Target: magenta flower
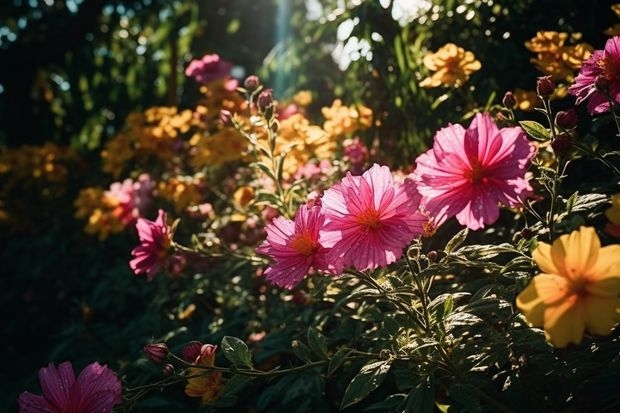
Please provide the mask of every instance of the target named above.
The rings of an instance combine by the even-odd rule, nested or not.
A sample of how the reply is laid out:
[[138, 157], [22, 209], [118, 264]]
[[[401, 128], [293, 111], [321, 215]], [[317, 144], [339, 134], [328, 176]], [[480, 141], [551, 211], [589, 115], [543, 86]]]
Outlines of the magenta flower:
[[121, 403], [121, 382], [113, 371], [106, 366], [95, 362], [86, 366], [76, 380], [71, 362], [63, 362], [57, 368], [51, 363], [46, 367], [41, 368], [39, 372], [39, 379], [43, 395], [36, 395], [26, 391], [20, 395], [18, 401], [20, 413], [109, 413], [115, 405]]
[[418, 183], [418, 190], [422, 196], [422, 206], [438, 225], [455, 215], [459, 223], [475, 230], [495, 222], [499, 216], [499, 205], [518, 206], [533, 192], [525, 175], [529, 163], [535, 152], [535, 146], [528, 141], [524, 132], [520, 127], [514, 127], [499, 129], [489, 114], [478, 113], [467, 130], [460, 125], [451, 125], [437, 132], [433, 148], [417, 158], [414, 178]]
[[329, 263], [326, 259], [327, 250], [322, 244], [320, 238], [320, 231], [325, 219], [319, 207], [309, 207], [304, 204], [300, 206], [293, 221], [282, 217], [275, 217], [270, 224], [266, 226], [267, 238], [265, 242], [255, 250], [258, 252], [271, 257], [274, 261], [265, 272], [266, 279], [281, 287], [292, 289], [309, 273], [311, 269], [337, 274], [340, 269], [337, 262]]
[[606, 112], [610, 110], [610, 104], [609, 99], [605, 94], [600, 92], [595, 85], [598, 77], [599, 79], [599, 84], [604, 84], [608, 94], [612, 98], [617, 102], [620, 102], [620, 36], [616, 36], [607, 40], [604, 50], [595, 50], [588, 59], [583, 63], [579, 73], [575, 80], [574, 84], [568, 89], [569, 93], [577, 97], [576, 104], [580, 104], [584, 101], [588, 100], [588, 110], [590, 114], [596, 114]]
[[360, 271], [385, 266], [395, 261], [402, 255], [402, 249], [423, 232], [423, 226], [428, 219], [418, 211], [420, 197], [415, 188], [415, 183], [408, 181], [402, 184], [396, 183], [389, 168], [375, 164], [361, 176], [354, 176], [349, 173], [338, 183], [324, 193], [322, 200], [322, 208], [327, 220], [322, 233], [323, 245], [331, 249], [328, 257], [329, 261], [342, 260], [343, 266], [352, 266]]
[[232, 63], [221, 59], [219, 55], [215, 54], [207, 54], [200, 59], [192, 60], [185, 71], [185, 75], [192, 78], [197, 82], [203, 84], [218, 80], [227, 78], [230, 74]]
[[159, 210], [157, 219], [154, 222], [141, 217], [137, 221], [136, 226], [141, 244], [132, 250], [131, 254], [134, 258], [130, 261], [129, 265], [136, 275], [146, 273], [148, 281], [151, 281], [155, 275], [163, 269], [169, 257], [169, 249], [171, 240], [169, 232], [170, 230], [166, 223], [166, 215], [163, 210]]

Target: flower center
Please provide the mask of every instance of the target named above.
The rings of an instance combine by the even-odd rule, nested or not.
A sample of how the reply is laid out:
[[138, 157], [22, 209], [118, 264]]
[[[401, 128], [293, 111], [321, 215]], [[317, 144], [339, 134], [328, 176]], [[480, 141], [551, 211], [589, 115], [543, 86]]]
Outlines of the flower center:
[[608, 80], [613, 80], [620, 79], [620, 59], [615, 59], [610, 56], [606, 53], [604, 53], [603, 57], [597, 61], [597, 65], [601, 68], [603, 76]]
[[471, 165], [471, 169], [466, 171], [463, 176], [473, 184], [477, 184], [481, 182], [486, 183], [486, 172], [484, 168], [477, 159], [470, 161]]
[[365, 230], [370, 231], [374, 231], [380, 228], [382, 223], [381, 224], [380, 213], [371, 207], [363, 211], [356, 217], [357, 221]]
[[303, 232], [298, 234], [291, 240], [289, 246], [297, 252], [307, 257], [313, 254], [316, 250], [316, 244], [313, 240], [308, 231]]

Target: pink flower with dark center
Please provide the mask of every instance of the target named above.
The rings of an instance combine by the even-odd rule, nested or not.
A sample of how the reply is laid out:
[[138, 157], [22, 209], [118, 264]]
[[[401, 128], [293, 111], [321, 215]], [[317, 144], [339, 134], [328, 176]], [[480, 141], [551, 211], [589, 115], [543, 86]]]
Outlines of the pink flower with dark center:
[[219, 55], [215, 54], [207, 54], [200, 59], [192, 60], [185, 71], [185, 75], [192, 78], [197, 82], [203, 84], [218, 80], [227, 78], [230, 74], [232, 67], [232, 63], [221, 59]]
[[597, 50], [593, 52], [587, 60], [583, 63], [579, 73], [575, 80], [574, 84], [568, 89], [569, 93], [577, 97], [576, 105], [588, 100], [588, 110], [590, 114], [596, 114], [606, 112], [610, 110], [610, 104], [609, 99], [603, 91], [598, 90], [595, 84], [599, 77], [599, 84], [605, 84], [607, 89], [607, 93], [615, 102], [620, 102], [620, 36], [616, 36], [607, 40], [604, 50]]
[[157, 219], [153, 222], [144, 218], [139, 218], [136, 224], [136, 226], [141, 244], [132, 250], [131, 254], [134, 258], [130, 261], [129, 265], [136, 275], [146, 273], [148, 281], [152, 280], [154, 276], [162, 270], [166, 264], [169, 257], [169, 249], [171, 240], [169, 232], [170, 230], [166, 222], [166, 215], [163, 210], [159, 210]]
[[331, 249], [328, 257], [328, 261], [341, 260], [344, 266], [352, 266], [360, 271], [385, 266], [397, 260], [402, 254], [403, 249], [416, 237], [423, 233], [423, 225], [428, 219], [418, 211], [420, 197], [412, 181], [407, 181], [402, 184], [396, 183], [389, 168], [375, 164], [361, 176], [354, 176], [349, 173], [338, 183], [324, 193], [322, 200], [322, 208], [326, 218], [326, 223], [322, 233], [323, 245]]
[[437, 132], [433, 148], [417, 158], [414, 178], [418, 183], [418, 190], [422, 196], [422, 206], [438, 225], [453, 216], [463, 225], [475, 230], [495, 222], [499, 216], [499, 205], [518, 206], [532, 193], [532, 189], [525, 175], [529, 163], [535, 152], [535, 146], [528, 141], [524, 132], [520, 127], [514, 127], [499, 129], [489, 114], [478, 113], [467, 130], [460, 125], [451, 125]]
[[112, 407], [121, 403], [121, 382], [113, 371], [106, 366], [95, 362], [86, 366], [76, 380], [73, 368], [70, 362], [63, 362], [57, 368], [51, 363], [46, 367], [41, 368], [39, 372], [39, 379], [43, 394], [37, 395], [27, 392], [21, 394], [18, 401], [20, 413], [108, 413], [112, 411]]
[[267, 238], [265, 242], [255, 250], [258, 252], [271, 257], [274, 261], [264, 274], [269, 281], [281, 287], [292, 289], [313, 269], [330, 273], [337, 274], [339, 270], [337, 262], [329, 263], [326, 259], [327, 249], [321, 244], [320, 233], [325, 218], [318, 207], [308, 207], [304, 204], [300, 206], [293, 221], [282, 217], [275, 217], [270, 224], [266, 226]]

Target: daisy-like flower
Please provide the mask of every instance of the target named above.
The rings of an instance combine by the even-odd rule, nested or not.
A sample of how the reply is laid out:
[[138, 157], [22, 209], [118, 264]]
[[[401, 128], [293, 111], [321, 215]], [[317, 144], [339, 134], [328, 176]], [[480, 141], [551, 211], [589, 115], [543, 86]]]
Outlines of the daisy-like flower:
[[529, 163], [535, 152], [535, 146], [527, 140], [525, 133], [520, 127], [515, 127], [499, 129], [489, 114], [478, 113], [467, 130], [460, 125], [451, 125], [437, 132], [433, 148], [416, 158], [415, 179], [418, 183], [417, 189], [422, 196], [422, 206], [438, 225], [455, 215], [459, 223], [475, 230], [495, 222], [499, 216], [499, 205], [518, 206], [531, 194], [532, 190], [525, 175]]
[[442, 47], [435, 53], [428, 53], [423, 59], [423, 63], [429, 70], [434, 72], [431, 76], [424, 79], [419, 86], [430, 88], [437, 87], [441, 85], [452, 86], [459, 86], [466, 82], [471, 74], [481, 69], [481, 63], [476, 59], [474, 54], [452, 43], [448, 43]]
[[354, 176], [349, 173], [338, 183], [324, 193], [322, 200], [322, 207], [327, 220], [322, 232], [323, 245], [332, 249], [328, 255], [329, 262], [341, 260], [343, 266], [351, 266], [361, 271], [388, 265], [400, 257], [404, 248], [416, 237], [422, 234], [424, 225], [428, 218], [418, 211], [420, 197], [415, 188], [413, 181], [406, 181], [402, 184], [396, 183], [388, 167], [375, 164], [361, 176]]
[[608, 335], [620, 319], [620, 244], [602, 247], [594, 228], [582, 227], [580, 229], [561, 236], [550, 245], [541, 242], [533, 253], [533, 258], [543, 272], [533, 278], [528, 286], [517, 297], [516, 304], [529, 323], [536, 327], [543, 327], [548, 340], [556, 347], [562, 348], [571, 343], [580, 344], [585, 330], [594, 335]]
[[[185, 392], [189, 397], [200, 397], [203, 404], [210, 404], [218, 399], [223, 389], [222, 377], [222, 373], [218, 371], [209, 372], [207, 369], [196, 367], [190, 367], [187, 372], [188, 377]], [[200, 349], [200, 353], [193, 364], [202, 367], [215, 367], [215, 354], [218, 346], [207, 344], [203, 344]]]
[[43, 412], [50, 413], [102, 413], [111, 412], [113, 407], [121, 402], [121, 382], [113, 371], [106, 366], [95, 362], [86, 366], [76, 379], [72, 364], [68, 362], [62, 362], [57, 368], [51, 363], [46, 367], [40, 368], [39, 377], [43, 395], [37, 395], [27, 392], [21, 394], [18, 401], [20, 413], [39, 413]]
[[144, 218], [139, 218], [136, 224], [136, 226], [141, 244], [132, 250], [133, 259], [128, 263], [136, 275], [146, 273], [148, 281], [151, 281], [155, 275], [163, 269], [169, 257], [169, 249], [171, 240], [170, 233], [170, 229], [166, 223], [166, 214], [163, 210], [159, 210], [157, 220], [151, 221]]
[[606, 112], [610, 110], [610, 104], [608, 96], [597, 89], [595, 85], [598, 76], [605, 79], [608, 84], [608, 88], [607, 95], [617, 102], [620, 102], [620, 36], [616, 36], [607, 40], [604, 50], [595, 50], [583, 64], [574, 84], [568, 89], [569, 93], [577, 97], [576, 104], [580, 104], [585, 101], [588, 101], [588, 110], [590, 114], [596, 114]]
[[270, 224], [266, 226], [267, 238], [265, 242], [255, 250], [275, 260], [265, 272], [266, 279], [281, 287], [292, 289], [313, 269], [333, 273], [338, 273], [337, 263], [328, 264], [326, 257], [327, 249], [321, 244], [320, 231], [324, 224], [325, 218], [321, 211], [320, 207], [309, 207], [303, 203], [299, 208], [293, 221], [283, 217], [275, 217]]

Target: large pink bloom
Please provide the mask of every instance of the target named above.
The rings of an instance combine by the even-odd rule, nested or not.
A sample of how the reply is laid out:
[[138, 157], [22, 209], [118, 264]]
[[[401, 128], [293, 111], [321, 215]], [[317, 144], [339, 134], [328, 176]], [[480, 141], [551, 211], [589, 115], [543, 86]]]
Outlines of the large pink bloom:
[[310, 207], [302, 204], [296, 213], [294, 221], [281, 217], [277, 217], [266, 227], [267, 237], [266, 241], [256, 249], [257, 252], [270, 256], [274, 261], [269, 268], [265, 271], [265, 275], [268, 280], [279, 286], [290, 289], [297, 285], [308, 273], [312, 269], [333, 273], [338, 273], [337, 263], [328, 264], [326, 260], [327, 249], [321, 244], [320, 231], [324, 223], [325, 218], [321, 212], [320, 207]]
[[39, 377], [43, 395], [37, 395], [27, 392], [21, 394], [18, 401], [20, 413], [110, 413], [113, 406], [121, 402], [121, 383], [114, 372], [106, 366], [95, 362], [86, 366], [76, 380], [72, 366], [70, 362], [63, 362], [57, 368], [51, 363], [46, 367], [40, 369]]
[[395, 182], [389, 167], [375, 164], [361, 176], [354, 176], [349, 173], [340, 182], [325, 192], [321, 202], [326, 219], [322, 237], [324, 245], [331, 248], [329, 260], [342, 260], [343, 266], [352, 266], [360, 271], [385, 266], [395, 261], [402, 255], [403, 248], [423, 232], [423, 226], [428, 219], [418, 211], [420, 197], [412, 181], [407, 181], [401, 185]]
[[228, 78], [232, 68], [232, 63], [221, 59], [219, 55], [215, 54], [207, 54], [200, 59], [192, 60], [185, 71], [186, 76], [193, 78], [197, 83], [206, 84], [213, 81]]
[[154, 222], [143, 218], [138, 219], [136, 226], [141, 244], [132, 250], [133, 259], [128, 263], [136, 275], [146, 273], [148, 281], [151, 281], [155, 275], [163, 269], [169, 257], [170, 238], [169, 229], [166, 223], [166, 215], [163, 210], [159, 210], [157, 219]]
[[422, 197], [422, 206], [435, 220], [438, 224], [453, 216], [463, 225], [475, 230], [495, 222], [499, 216], [499, 205], [518, 206], [531, 194], [532, 190], [525, 176], [528, 165], [535, 152], [535, 147], [528, 141], [524, 132], [520, 127], [504, 128], [500, 130], [489, 115], [478, 113], [467, 130], [460, 125], [451, 125], [437, 132], [433, 148], [417, 158], [414, 179], [419, 183], [417, 188]]
[[588, 101], [588, 110], [590, 114], [596, 114], [606, 112], [610, 110], [610, 105], [608, 97], [604, 94], [597, 91], [595, 83], [597, 77], [602, 76], [608, 83], [608, 93], [616, 102], [620, 102], [620, 36], [616, 36], [607, 40], [604, 50], [596, 50], [592, 54], [583, 64], [578, 75], [575, 79], [575, 83], [568, 89], [569, 93], [577, 97], [576, 104], [579, 104], [586, 100]]

